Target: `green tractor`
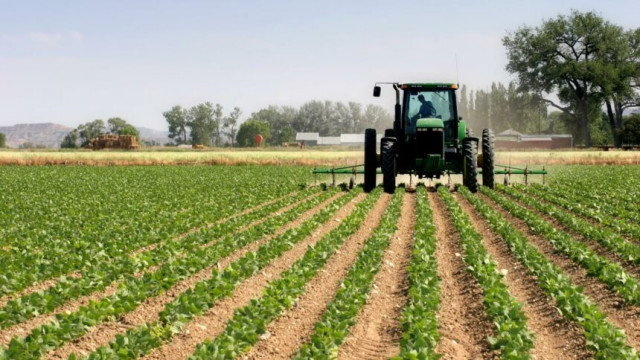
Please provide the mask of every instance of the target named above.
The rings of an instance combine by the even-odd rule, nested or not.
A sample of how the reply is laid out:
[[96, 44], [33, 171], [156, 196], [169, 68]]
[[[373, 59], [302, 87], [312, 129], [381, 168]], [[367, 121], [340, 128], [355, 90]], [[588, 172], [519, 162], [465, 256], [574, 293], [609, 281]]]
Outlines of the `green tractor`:
[[[379, 84], [391, 84], [396, 93], [395, 116], [393, 128], [385, 130], [384, 136], [380, 142], [380, 154], [377, 154], [377, 135], [375, 129], [365, 129], [364, 170], [364, 189], [368, 192], [376, 188], [376, 176], [380, 167], [383, 177], [383, 187], [386, 193], [394, 193], [396, 186], [396, 175], [403, 174], [432, 179], [451, 174], [463, 174], [463, 184], [475, 193], [478, 188], [478, 167], [481, 167], [483, 185], [494, 188], [494, 134], [489, 128], [482, 131], [482, 154], [478, 155], [479, 139], [471, 134], [466, 124], [458, 114], [455, 91], [459, 87], [455, 84], [439, 83], [377, 83], [372, 94], [379, 98], [381, 91]], [[400, 103], [401, 90], [403, 95]]]

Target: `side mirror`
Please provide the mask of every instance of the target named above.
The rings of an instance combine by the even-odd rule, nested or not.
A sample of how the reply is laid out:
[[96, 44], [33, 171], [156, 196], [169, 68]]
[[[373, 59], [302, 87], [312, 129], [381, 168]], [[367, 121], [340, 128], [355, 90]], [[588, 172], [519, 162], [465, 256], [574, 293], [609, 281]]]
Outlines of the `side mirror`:
[[380, 86], [374, 86], [373, 92], [373, 96], [376, 97], [380, 97], [381, 91], [381, 90]]

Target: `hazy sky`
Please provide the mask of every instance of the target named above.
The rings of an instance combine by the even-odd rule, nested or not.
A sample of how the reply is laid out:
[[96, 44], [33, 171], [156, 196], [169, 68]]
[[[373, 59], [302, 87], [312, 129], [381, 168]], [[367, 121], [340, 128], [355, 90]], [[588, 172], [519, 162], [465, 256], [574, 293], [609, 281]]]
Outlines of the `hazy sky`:
[[508, 81], [511, 77], [505, 72], [506, 57], [500, 38], [522, 25], [539, 25], [541, 21], [572, 10], [595, 11], [613, 23], [629, 28], [640, 26], [640, 1], [492, 1], [482, 5], [480, 1], [202, 1], [26, 1], [0, 1], [0, 126], [22, 123], [53, 122], [74, 126], [98, 118], [121, 117], [138, 126], [166, 129], [162, 113], [175, 105], [191, 106], [206, 101], [222, 104], [227, 111], [239, 105], [245, 119], [254, 111], [271, 104], [298, 106], [311, 99], [381, 104], [392, 110], [391, 90], [386, 88], [386, 97], [377, 100], [370, 96], [374, 81], [456, 81], [455, 58], [457, 54], [459, 81], [473, 88], [488, 88], [492, 81]]

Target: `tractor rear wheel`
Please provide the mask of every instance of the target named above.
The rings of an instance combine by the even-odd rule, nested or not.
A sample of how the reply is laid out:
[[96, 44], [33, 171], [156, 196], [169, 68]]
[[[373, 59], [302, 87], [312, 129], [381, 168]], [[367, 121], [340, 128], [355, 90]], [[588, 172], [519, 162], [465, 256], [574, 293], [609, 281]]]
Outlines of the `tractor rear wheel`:
[[494, 188], [494, 159], [495, 155], [494, 148], [495, 138], [492, 130], [488, 129], [483, 129], [482, 136], [482, 179], [483, 185], [492, 189]]
[[392, 194], [395, 192], [396, 184], [396, 177], [395, 148], [396, 138], [384, 138], [381, 143], [381, 150], [383, 181], [383, 186], [386, 193]]
[[463, 184], [473, 193], [477, 192], [478, 188], [477, 173], [477, 162], [478, 138], [465, 138], [463, 141], [464, 162], [463, 167]]
[[376, 144], [377, 146], [376, 137], [376, 129], [366, 129], [365, 132], [364, 165], [364, 191], [369, 192], [373, 190], [376, 186], [376, 173], [377, 163]]

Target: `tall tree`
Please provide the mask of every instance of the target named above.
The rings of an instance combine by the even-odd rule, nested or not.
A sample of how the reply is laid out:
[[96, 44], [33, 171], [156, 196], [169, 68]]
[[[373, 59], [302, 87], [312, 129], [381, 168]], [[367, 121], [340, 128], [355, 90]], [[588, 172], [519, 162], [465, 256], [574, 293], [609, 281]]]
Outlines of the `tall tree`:
[[224, 123], [224, 117], [223, 108], [220, 104], [216, 104], [213, 110], [213, 118], [211, 126], [213, 127], [212, 142], [215, 146], [221, 146], [222, 142], [222, 133], [221, 129]]
[[6, 145], [6, 135], [4, 133], [0, 133], [0, 148], [4, 148]]
[[573, 118], [582, 130], [585, 144], [588, 148], [592, 145], [589, 122], [590, 104], [602, 104], [602, 93], [599, 89], [598, 74], [606, 65], [606, 57], [604, 53], [611, 36], [613, 25], [592, 12], [582, 13], [574, 10], [569, 16], [560, 15], [556, 18], [546, 21], [538, 28], [522, 27], [512, 34], [503, 38], [503, 43], [507, 49], [508, 63], [507, 68], [509, 72], [517, 74], [520, 89], [524, 91], [549, 94], [555, 91], [560, 103], [545, 97], [543, 100]]
[[119, 134], [120, 131], [128, 125], [126, 121], [125, 120], [118, 117], [113, 117], [115, 118], [111, 118], [107, 119], [108, 129], [111, 134]]
[[78, 142], [78, 130], [74, 129], [66, 135], [65, 136], [60, 146], [61, 148], [74, 149], [78, 147], [77, 140]]
[[234, 142], [237, 130], [236, 129], [237, 123], [242, 113], [241, 109], [239, 107], [235, 107], [233, 111], [226, 117], [224, 118], [223, 123], [223, 127], [225, 130], [225, 135], [229, 137], [231, 141], [231, 146], [234, 146]]
[[215, 139], [214, 134], [216, 133], [215, 112], [213, 104], [209, 102], [208, 102], [191, 107], [187, 114], [187, 126], [189, 127], [191, 140], [192, 145], [201, 144], [207, 146], [212, 146]]
[[77, 127], [78, 134], [78, 138], [80, 141], [80, 146], [83, 147], [87, 146], [92, 139], [97, 137], [106, 131], [104, 120], [98, 119], [81, 125]]
[[467, 95], [468, 90], [466, 85], [462, 85], [460, 92], [460, 95], [458, 99], [458, 115], [464, 119], [467, 119], [468, 115], [468, 108], [469, 104], [468, 93]]
[[174, 140], [176, 144], [187, 144], [187, 110], [178, 105], [176, 105], [170, 110], [163, 113], [163, 115], [169, 126], [169, 133], [168, 137]]

